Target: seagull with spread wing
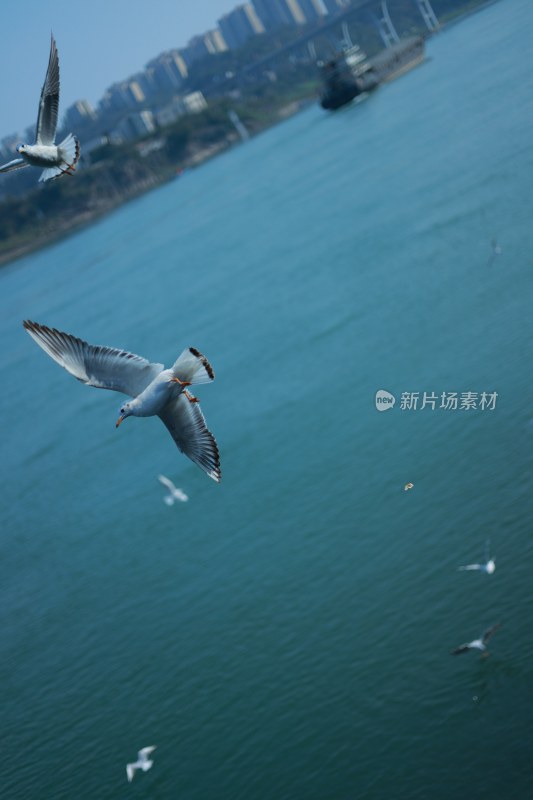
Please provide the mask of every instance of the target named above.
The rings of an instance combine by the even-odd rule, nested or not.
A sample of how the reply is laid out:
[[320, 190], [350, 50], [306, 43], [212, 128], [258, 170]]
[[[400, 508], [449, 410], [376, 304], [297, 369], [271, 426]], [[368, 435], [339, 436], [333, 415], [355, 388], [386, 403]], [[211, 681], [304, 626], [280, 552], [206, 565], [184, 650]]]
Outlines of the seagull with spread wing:
[[463, 644], [451, 651], [451, 654], [456, 655], [462, 654], [474, 649], [481, 651], [483, 656], [485, 657], [489, 655], [486, 644], [492, 635], [501, 627], [501, 623], [496, 623], [496, 624], [485, 630], [480, 639], [474, 640], [468, 643]]
[[157, 476], [161, 484], [167, 488], [168, 494], [164, 496], [163, 501], [169, 506], [173, 506], [175, 501], [185, 502], [188, 501], [188, 495], [180, 489], [176, 487], [172, 481], [164, 475], [161, 474]]
[[487, 539], [485, 545], [485, 563], [476, 563], [465, 565], [458, 567], [458, 571], [471, 571], [475, 570], [483, 572], [487, 574], [493, 574], [496, 568], [495, 565], [495, 557], [489, 557], [490, 549], [490, 539]]
[[149, 746], [141, 749], [138, 753], [138, 759], [136, 762], [128, 763], [126, 767], [128, 781], [131, 782], [135, 775], [136, 770], [140, 769], [144, 772], [148, 771], [152, 766], [154, 762], [147, 757], [156, 749], [156, 746]]
[[59, 73], [59, 62], [55, 39], [52, 34], [49, 61], [45, 81], [42, 88], [39, 106], [35, 140], [35, 144], [21, 144], [16, 147], [19, 157], [7, 163], [0, 167], [0, 172], [7, 172], [28, 166], [43, 168], [39, 181], [47, 181], [65, 174], [72, 175], [80, 155], [80, 147], [78, 139], [71, 133], [58, 145], [54, 144], [58, 118], [60, 84]]
[[128, 416], [144, 417], [157, 415], [166, 426], [179, 449], [218, 483], [221, 479], [219, 451], [215, 438], [208, 429], [196, 398], [185, 387], [211, 382], [214, 378], [214, 372], [207, 358], [193, 347], [184, 350], [171, 368], [165, 369], [163, 364], [150, 362], [142, 357], [123, 350], [89, 344], [83, 340], [64, 332], [30, 321], [24, 321], [23, 326], [40, 347], [54, 360], [81, 382], [94, 387], [118, 391], [134, 398], [122, 404], [116, 427]]

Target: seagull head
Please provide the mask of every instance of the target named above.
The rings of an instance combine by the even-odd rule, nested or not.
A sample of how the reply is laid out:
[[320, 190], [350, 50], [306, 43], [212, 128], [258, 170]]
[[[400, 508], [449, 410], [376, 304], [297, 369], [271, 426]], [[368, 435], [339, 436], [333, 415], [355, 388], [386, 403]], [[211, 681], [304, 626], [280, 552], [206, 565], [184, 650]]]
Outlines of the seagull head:
[[118, 428], [125, 418], [133, 414], [134, 413], [131, 402], [126, 402], [120, 409], [120, 415], [116, 423], [116, 427]]
[[20, 144], [16, 147], [16, 151], [19, 153], [24, 153], [26, 150], [27, 149], [27, 145], [25, 144]]

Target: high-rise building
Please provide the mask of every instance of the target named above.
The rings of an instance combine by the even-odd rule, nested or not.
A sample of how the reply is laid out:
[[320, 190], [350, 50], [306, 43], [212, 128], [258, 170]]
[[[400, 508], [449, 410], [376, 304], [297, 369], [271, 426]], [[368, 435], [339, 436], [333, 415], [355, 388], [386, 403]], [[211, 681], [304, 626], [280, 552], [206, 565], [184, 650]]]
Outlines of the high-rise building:
[[210, 51], [212, 54], [224, 52], [228, 50], [228, 46], [221, 32], [218, 28], [215, 28], [205, 34], [206, 43], [210, 49]]
[[298, 0], [300, 6], [305, 16], [307, 22], [311, 22], [319, 20], [326, 16], [328, 12], [322, 0]]
[[151, 77], [159, 91], [168, 93], [173, 92], [180, 88], [188, 75], [187, 66], [184, 59], [178, 50], [172, 50], [160, 54], [157, 58], [153, 59], [146, 65], [146, 69], [150, 72]]
[[253, 7], [250, 3], [245, 3], [224, 16], [218, 21], [218, 25], [226, 43], [232, 49], [236, 49], [242, 46], [251, 36], [263, 33], [265, 32], [265, 27]]
[[91, 104], [86, 100], [79, 100], [72, 104], [66, 111], [64, 115], [64, 122], [62, 127], [71, 129], [75, 132], [76, 128], [87, 123], [92, 122], [96, 119], [96, 114]]
[[284, 4], [288, 10], [291, 21], [292, 24], [301, 25], [305, 24], [306, 21], [305, 16], [300, 5], [299, 0], [283, 0]]
[[186, 48], [182, 51], [182, 55], [189, 67], [196, 61], [206, 57], [206, 56], [227, 51], [228, 46], [220, 30], [215, 29], [194, 37], [189, 42]]
[[290, 24], [290, 20], [282, 2], [279, 0], [253, 0], [253, 5], [266, 30], [272, 30], [283, 25]]
[[281, 26], [288, 25], [302, 25], [306, 23], [306, 18], [301, 6], [300, 0], [253, 0], [253, 4], [262, 22], [267, 30], [272, 30]]
[[131, 140], [146, 136], [155, 132], [156, 128], [154, 117], [151, 111], [145, 110], [131, 114], [121, 120], [111, 133], [112, 140], [118, 141]]
[[130, 79], [117, 83], [108, 88], [100, 101], [99, 105], [104, 112], [108, 111], [114, 113], [134, 108], [146, 100], [145, 95], [137, 81]]

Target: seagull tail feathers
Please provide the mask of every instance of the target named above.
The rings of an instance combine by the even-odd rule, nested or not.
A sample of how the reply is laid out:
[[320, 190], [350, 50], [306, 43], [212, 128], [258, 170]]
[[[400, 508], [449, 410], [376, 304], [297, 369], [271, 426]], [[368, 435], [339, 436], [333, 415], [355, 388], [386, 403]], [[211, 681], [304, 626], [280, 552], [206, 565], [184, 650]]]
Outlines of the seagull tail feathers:
[[39, 182], [46, 182], [60, 176], [64, 173], [64, 170], [57, 166], [44, 169], [39, 178]]
[[172, 367], [174, 376], [183, 381], [187, 381], [192, 385], [204, 384], [213, 381], [215, 376], [214, 371], [206, 357], [200, 353], [197, 349], [190, 347], [183, 351]]
[[76, 165], [79, 160], [80, 154], [80, 144], [78, 138], [71, 133], [67, 134], [69, 135], [57, 146], [66, 166], [72, 168]]
[[72, 175], [80, 156], [80, 147], [79, 140], [73, 134], [69, 134], [58, 146], [59, 155], [63, 159], [59, 165], [44, 169], [38, 181], [48, 181], [66, 174]]

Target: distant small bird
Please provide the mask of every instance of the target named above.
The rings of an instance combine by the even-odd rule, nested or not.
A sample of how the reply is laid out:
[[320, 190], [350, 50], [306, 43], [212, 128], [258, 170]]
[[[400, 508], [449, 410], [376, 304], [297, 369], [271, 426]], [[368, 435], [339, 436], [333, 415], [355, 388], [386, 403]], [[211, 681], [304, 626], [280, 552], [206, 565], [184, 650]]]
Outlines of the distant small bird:
[[485, 563], [477, 563], [465, 565], [458, 568], [459, 571], [472, 570], [476, 570], [484, 572], [487, 574], [493, 574], [495, 570], [495, 558], [489, 558], [490, 546], [490, 539], [487, 539], [485, 547]]
[[55, 39], [52, 34], [49, 61], [45, 81], [42, 88], [39, 106], [35, 139], [35, 145], [19, 144], [16, 149], [20, 157], [9, 162], [0, 167], [0, 172], [7, 172], [28, 166], [33, 166], [43, 168], [39, 181], [46, 181], [64, 174], [72, 175], [80, 155], [80, 147], [78, 139], [71, 133], [58, 145], [54, 144], [58, 118], [60, 84], [59, 73], [59, 62]]
[[451, 651], [451, 655], [457, 655], [465, 653], [472, 649], [476, 649], [482, 652], [482, 656], [487, 656], [489, 655], [486, 644], [492, 635], [501, 627], [501, 623], [496, 623], [496, 624], [484, 631], [481, 638], [463, 644]]
[[141, 749], [138, 753], [138, 761], [126, 765], [127, 776], [129, 783], [133, 780], [136, 770], [140, 769], [144, 772], [148, 771], [153, 766], [153, 761], [148, 759], [148, 757], [156, 748], [156, 746], [150, 746]]
[[412, 483], [407, 483], [404, 487], [404, 491], [407, 491], [412, 489], [413, 487], [414, 489], [414, 484]]
[[491, 245], [492, 251], [487, 263], [487, 266], [490, 266], [494, 261], [496, 257], [502, 253], [502, 248], [498, 244], [496, 238], [491, 239]]
[[214, 380], [214, 372], [206, 357], [193, 347], [188, 348], [183, 351], [171, 368], [167, 369], [161, 363], [152, 363], [141, 357], [123, 350], [93, 345], [67, 333], [30, 321], [24, 321], [23, 326], [40, 347], [54, 360], [80, 381], [90, 386], [117, 391], [135, 398], [122, 404], [116, 427], [128, 416], [144, 417], [157, 415], [166, 426], [179, 449], [217, 482], [221, 481], [220, 458], [216, 440], [208, 429], [196, 398], [186, 390], [187, 386], [206, 383]]
[[170, 479], [163, 475], [158, 475], [158, 481], [169, 490], [169, 494], [164, 496], [163, 501], [169, 506], [173, 506], [175, 501], [179, 501], [184, 502], [188, 501], [188, 495], [184, 493], [181, 489], [177, 488]]

